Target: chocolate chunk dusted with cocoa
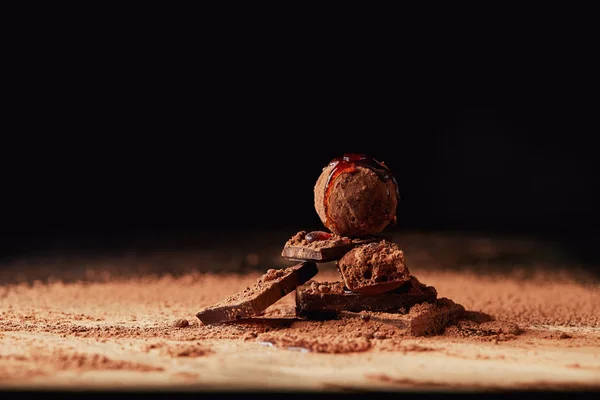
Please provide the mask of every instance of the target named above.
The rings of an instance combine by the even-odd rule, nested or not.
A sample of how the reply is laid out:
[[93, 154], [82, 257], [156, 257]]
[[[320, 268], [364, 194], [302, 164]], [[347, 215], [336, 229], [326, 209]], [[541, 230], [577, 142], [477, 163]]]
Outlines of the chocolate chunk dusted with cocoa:
[[411, 330], [412, 334], [418, 336], [442, 334], [446, 327], [457, 322], [465, 314], [465, 309], [462, 305], [458, 304], [447, 298], [440, 298], [435, 302], [418, 304], [412, 307], [408, 315], [411, 319]]
[[395, 290], [377, 295], [365, 295], [345, 290], [343, 282], [320, 282], [310, 281], [303, 285], [298, 287], [296, 291], [296, 312], [300, 317], [322, 319], [335, 318], [340, 311], [373, 311], [398, 312], [403, 308], [407, 310], [415, 304], [426, 302], [435, 302], [437, 295], [435, 288], [420, 283], [416, 277], [412, 276], [409, 280]]
[[376, 234], [382, 231], [385, 227], [396, 223], [396, 210], [399, 197], [397, 183], [390, 170], [384, 163], [380, 162], [369, 156], [361, 154], [344, 154], [343, 156], [333, 159], [322, 171], [314, 187], [314, 203], [316, 211], [324, 225], [333, 232], [339, 235], [352, 237]]
[[338, 260], [354, 247], [366, 243], [381, 240], [381, 238], [375, 237], [369, 237], [352, 239], [327, 232], [319, 231], [308, 232], [304, 231], [300, 231], [289, 239], [285, 244], [282, 252], [282, 256], [291, 260], [321, 262], [326, 262]]
[[447, 326], [455, 323], [461, 319], [465, 312], [464, 307], [446, 298], [441, 298], [434, 301], [417, 304], [410, 308], [408, 313], [399, 313], [371, 312], [363, 311], [359, 313], [355, 312], [343, 311], [338, 314], [340, 318], [359, 318], [391, 325], [404, 330], [406, 334], [417, 336], [426, 336], [442, 334]]
[[367, 295], [373, 295], [388, 292], [400, 286], [410, 279], [410, 273], [405, 264], [403, 250], [402, 252], [395, 243], [385, 240], [379, 242], [364, 244], [356, 247], [347, 252], [338, 262], [338, 267], [346, 285], [352, 291]]
[[201, 310], [195, 315], [205, 324], [210, 324], [231, 321], [250, 317], [258, 315], [267, 308], [292, 291], [316, 275], [318, 271], [316, 264], [312, 262], [302, 262], [286, 269], [270, 270], [259, 278], [255, 285], [247, 288], [243, 291], [227, 298], [221, 302]]

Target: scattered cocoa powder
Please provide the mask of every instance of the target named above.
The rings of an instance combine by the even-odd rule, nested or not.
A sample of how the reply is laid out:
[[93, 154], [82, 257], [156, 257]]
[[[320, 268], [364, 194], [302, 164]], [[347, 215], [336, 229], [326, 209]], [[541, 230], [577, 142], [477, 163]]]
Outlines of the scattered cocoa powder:
[[[122, 369], [147, 372], [152, 371], [161, 371], [165, 368], [123, 360], [113, 360], [101, 354], [88, 354], [59, 350], [54, 352], [49, 356], [53, 366], [59, 370], [75, 369], [80, 371], [89, 370], [120, 370]], [[46, 356], [36, 356], [32, 358], [37, 362], [49, 360]]]
[[14, 379], [29, 379], [37, 377], [42, 376], [48, 375], [50, 372], [38, 367], [33, 367], [30, 365], [4, 365], [0, 364], [0, 382], [8, 382]]
[[267, 333], [259, 334], [256, 339], [259, 342], [266, 342], [271, 343], [278, 347], [286, 348], [290, 347], [297, 348], [304, 348], [310, 351], [326, 353], [343, 353], [365, 351], [371, 348], [373, 339], [382, 340], [399, 336], [403, 334], [402, 329], [374, 321], [365, 321], [361, 319], [345, 319], [343, 320], [313, 321], [298, 321], [291, 324], [289, 328]]
[[[441, 353], [425, 354], [420, 363], [432, 356], [464, 357], [473, 360], [472, 354], [457, 349], [458, 343], [476, 347], [478, 363], [492, 366], [481, 374], [495, 374], [502, 365], [492, 361], [503, 359], [536, 366], [538, 380], [527, 384], [540, 389], [545, 377], [558, 380], [562, 389], [570, 387], [556, 374], [542, 373], [546, 348], [557, 354], [553, 368], [565, 367], [564, 376], [582, 388], [588, 375], [598, 372], [597, 363], [584, 358], [598, 348], [600, 321], [600, 286], [596, 280], [575, 276], [575, 266], [566, 264], [563, 270], [541, 267], [538, 272], [529, 264], [521, 272], [518, 266], [501, 261], [503, 249], [485, 245], [480, 249], [465, 240], [462, 247], [475, 254], [474, 260], [490, 261], [490, 269], [478, 274], [465, 268], [470, 260], [457, 252], [454, 241], [433, 240], [429, 254], [420, 253], [409, 237], [400, 242], [422, 283], [436, 287], [440, 297], [446, 297], [467, 308], [463, 320], [447, 328], [443, 335], [411, 340], [396, 330], [380, 326], [366, 318], [355, 321], [299, 321], [294, 319], [294, 294], [286, 296], [263, 313], [263, 319], [202, 327], [193, 315], [198, 309], [222, 300], [225, 293], [235, 293], [253, 284], [262, 275], [258, 271], [241, 274], [196, 272], [206, 265], [218, 265], [219, 271], [237, 271], [250, 263], [233, 255], [225, 260], [221, 251], [214, 251], [210, 257], [194, 252], [182, 256], [169, 253], [135, 262], [149, 265], [134, 265], [133, 261], [114, 259], [81, 263], [68, 270], [40, 259], [38, 264], [21, 269], [19, 265], [0, 269], [0, 383], [9, 385], [18, 380], [26, 384], [55, 382], [56, 371], [74, 372], [74, 385], [113, 384], [104, 370], [118, 371], [117, 375], [136, 372], [128, 377], [138, 377], [140, 372], [158, 373], [164, 364], [163, 378], [197, 379], [199, 375], [180, 371], [175, 373], [167, 366], [213, 362], [216, 370], [222, 355], [199, 360], [163, 360], [155, 366], [152, 361], [163, 357], [178, 357], [178, 350], [198, 349], [198, 345], [217, 353], [226, 348], [234, 348], [233, 354], [255, 351], [262, 355], [259, 339], [268, 339], [284, 350], [306, 345], [311, 351], [337, 352], [362, 351], [360, 355], [347, 357], [358, 363], [376, 362], [378, 357], [395, 357], [377, 352], [425, 352], [443, 349]], [[418, 386], [424, 382], [396, 376], [391, 372], [376, 381], [397, 385]], [[260, 263], [266, 268], [281, 268], [278, 242], [271, 257], [261, 254]], [[324, 265], [316, 277], [317, 281], [338, 281], [340, 274]], [[143, 354], [144, 343], [159, 340], [156, 351]], [[186, 319], [190, 324], [186, 329], [174, 329], [173, 321]], [[177, 268], [178, 274], [164, 274], [165, 266]], [[322, 364], [329, 369], [339, 357], [326, 357], [332, 364]], [[101, 371], [98, 375], [89, 372], [78, 377], [77, 371]], [[440, 379], [452, 382], [457, 376], [448, 375]], [[520, 260], [529, 263], [525, 251]], [[445, 269], [436, 269], [435, 265], [449, 266]], [[445, 358], [452, 369], [452, 359]]]
[[419, 271], [419, 278], [422, 282], [435, 287], [440, 295], [463, 305], [468, 310], [482, 312], [500, 320], [509, 321], [524, 327], [532, 324], [541, 325], [600, 328], [600, 284], [591, 280], [583, 283], [578, 281], [566, 271], [539, 270], [526, 275], [513, 272], [510, 276], [482, 275], [467, 271], [460, 272], [442, 271]]
[[369, 379], [371, 379], [400, 386], [412, 387], [416, 386], [421, 387], [429, 387], [434, 388], [439, 387], [444, 385], [438, 382], [430, 381], [425, 382], [417, 380], [405, 378], [394, 378], [389, 376], [385, 374], [364, 374]]
[[256, 341], [264, 343], [271, 343], [278, 347], [292, 349], [305, 349], [309, 351], [321, 353], [336, 353], [334, 354], [368, 351], [371, 347], [371, 342], [367, 339], [363, 337], [353, 338], [335, 337], [337, 336], [328, 337], [325, 341], [321, 338], [313, 337], [306, 335], [285, 332], [280, 334], [265, 333], [258, 336]]
[[96, 370], [124, 370], [150, 372], [151, 371], [163, 371], [163, 367], [125, 360], [117, 360], [98, 353], [85, 353], [79, 352], [70, 348], [62, 347], [48, 349], [33, 345], [29, 354], [6, 358], [21, 361], [31, 361], [38, 365], [48, 366], [53, 370], [75, 370], [79, 371]]
[[[14, 343], [13, 334], [48, 334], [63, 338], [72, 338], [76, 348], [54, 352], [40, 349], [33, 343], [24, 345], [20, 362], [16, 355], [0, 352], [0, 380], [50, 374], [59, 369], [97, 369], [160, 370], [160, 366], [115, 359], [77, 348], [78, 341], [92, 339], [100, 343], [120, 339], [180, 342], [182, 347], [173, 347], [170, 357], [210, 353], [200, 349], [196, 344], [215, 339], [229, 339], [247, 343], [268, 342], [283, 348], [305, 348], [313, 352], [342, 353], [361, 351], [424, 351], [417, 347], [410, 347], [405, 341], [405, 335], [400, 329], [365, 318], [327, 321], [301, 321], [294, 318], [294, 293], [289, 294], [264, 312], [261, 318], [231, 323], [204, 326], [195, 321], [194, 314], [199, 307], [210, 305], [221, 299], [224, 293], [235, 292], [257, 281], [259, 274], [207, 274], [194, 273], [181, 276], [150, 276], [102, 282], [86, 282], [6, 285], [0, 300], [0, 335], [3, 343]], [[501, 341], [511, 338], [517, 326], [531, 337], [530, 326], [578, 329], [600, 328], [600, 291], [598, 286], [579, 283], [561, 275], [559, 280], [550, 273], [524, 280], [517, 277], [486, 277], [465, 272], [419, 271], [419, 280], [428, 285], [435, 286], [440, 296], [449, 298], [467, 308], [463, 322], [446, 329], [444, 336]], [[322, 270], [316, 277], [323, 281], [339, 280], [337, 271]], [[173, 329], [173, 321], [186, 319], [190, 323], [186, 329]], [[584, 330], [572, 341], [564, 341], [566, 345], [588, 337]], [[560, 334], [551, 337], [557, 342]]]
[[196, 373], [186, 372], [182, 372], [179, 372], [172, 374], [173, 377], [186, 379], [187, 380], [194, 380], [198, 379], [200, 375]]
[[427, 346], [423, 346], [415, 343], [406, 343], [405, 339], [395, 338], [397, 339], [386, 340], [377, 342], [374, 347], [376, 350], [381, 351], [400, 352], [404, 353], [413, 352], [420, 352], [435, 351], [436, 349], [432, 347]]
[[200, 357], [208, 355], [214, 353], [211, 349], [203, 345], [199, 342], [192, 344], [181, 344], [163, 345], [161, 348], [161, 353], [168, 355], [172, 357]]
[[457, 327], [461, 330], [471, 332], [477, 335], [485, 336], [502, 334], [511, 335], [517, 335], [521, 333], [521, 330], [518, 325], [508, 321], [500, 321], [496, 320], [479, 323], [469, 320], [460, 320]]

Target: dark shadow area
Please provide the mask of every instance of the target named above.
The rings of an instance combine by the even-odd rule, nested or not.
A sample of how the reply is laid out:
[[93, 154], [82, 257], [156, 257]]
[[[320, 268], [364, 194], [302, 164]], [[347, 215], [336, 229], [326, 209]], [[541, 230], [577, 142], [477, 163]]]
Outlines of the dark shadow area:
[[[495, 50], [506, 49], [498, 43], [485, 43], [492, 53], [462, 58], [448, 49], [427, 57], [427, 61], [399, 74], [396, 63], [377, 64], [377, 73], [367, 73], [354, 63], [323, 62], [317, 67], [312, 59], [283, 54], [276, 67], [266, 62], [273, 55], [249, 52], [242, 44], [235, 49], [255, 62], [231, 62], [227, 57], [206, 59], [201, 68], [175, 57], [167, 63], [122, 55], [119, 69], [92, 67], [66, 72], [49, 64], [23, 82], [13, 112], [19, 123], [4, 132], [0, 170], [0, 257], [4, 273], [13, 260], [52, 253], [54, 257], [123, 257], [124, 253], [191, 251], [231, 254], [258, 252], [271, 245], [280, 246], [294, 231], [323, 227], [315, 211], [313, 187], [324, 166], [333, 158], [349, 152], [366, 153], [389, 165], [398, 182], [400, 197], [396, 233], [411, 232], [475, 237], [538, 238], [551, 244], [543, 265], [560, 263], [555, 253], [568, 253], [564, 261], [598, 274], [599, 179], [600, 162], [595, 145], [598, 123], [589, 80], [596, 72], [585, 59], [562, 66], [546, 58], [537, 40], [534, 47], [512, 48], [502, 58]], [[517, 256], [519, 263], [542, 264], [522, 254], [471, 257], [467, 248], [453, 263], [440, 263], [448, 269], [464, 264], [511, 265]], [[441, 250], [423, 238], [423, 244], [436, 260], [442, 259]], [[282, 232], [287, 234], [271, 238], [270, 232]]]

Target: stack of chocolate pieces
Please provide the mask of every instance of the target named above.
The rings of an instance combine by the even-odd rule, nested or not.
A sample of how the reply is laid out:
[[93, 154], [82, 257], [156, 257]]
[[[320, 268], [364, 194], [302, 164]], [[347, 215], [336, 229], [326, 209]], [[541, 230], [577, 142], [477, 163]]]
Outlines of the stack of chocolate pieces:
[[[282, 253], [283, 258], [299, 262], [285, 269], [267, 271], [253, 286], [197, 313], [197, 317], [205, 324], [233, 321], [259, 315], [268, 307], [296, 289], [296, 313], [298, 317], [308, 319], [355, 318], [370, 318], [401, 327], [416, 335], [437, 334], [464, 313], [464, 308], [448, 299], [438, 299], [435, 288], [423, 284], [411, 274], [405, 262], [403, 251], [388, 237], [379, 235], [385, 227], [396, 223], [396, 208], [399, 198], [397, 182], [388, 167], [368, 156], [357, 154], [348, 154], [333, 160], [324, 168], [314, 188], [316, 211], [328, 231], [298, 232], [285, 243]], [[335, 262], [342, 279], [336, 282], [319, 282], [311, 279], [318, 273], [317, 263]]]
[[373, 237], [357, 239], [351, 239], [320, 231], [307, 233], [303, 231], [295, 235], [285, 244], [282, 255], [288, 259], [314, 262], [335, 261], [342, 281], [334, 282], [318, 282], [311, 280], [296, 289], [297, 314], [302, 317], [319, 319], [334, 317], [341, 311], [357, 312], [361, 311], [392, 312], [407, 310], [413, 305], [424, 302], [434, 302], [437, 297], [436, 289], [424, 285], [411, 275], [404, 261], [404, 254], [395, 243], [386, 238]]

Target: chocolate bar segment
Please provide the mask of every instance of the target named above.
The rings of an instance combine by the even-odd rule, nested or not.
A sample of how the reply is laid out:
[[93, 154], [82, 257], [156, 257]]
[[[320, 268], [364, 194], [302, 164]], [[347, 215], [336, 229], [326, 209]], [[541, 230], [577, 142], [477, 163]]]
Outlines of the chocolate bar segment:
[[[281, 254], [286, 259], [297, 261], [328, 262], [338, 260], [354, 247], [361, 244], [382, 240], [382, 238], [373, 236], [369, 237], [352, 239], [324, 232], [312, 232], [300, 231], [289, 239], [285, 244]], [[321, 235], [310, 236], [314, 233], [318, 233]]]
[[342, 311], [365, 311], [398, 312], [402, 309], [408, 310], [415, 304], [426, 302], [435, 302], [437, 298], [437, 292], [434, 287], [423, 285], [416, 277], [412, 276], [409, 280], [393, 291], [375, 295], [365, 295], [345, 290], [343, 282], [318, 282], [310, 281], [296, 289], [296, 315], [306, 318], [325, 319], [334, 318]]
[[272, 269], [260, 277], [255, 285], [247, 288], [243, 291], [227, 298], [221, 302], [203, 309], [199, 311], [196, 315], [204, 324], [212, 324], [242, 319], [258, 315], [271, 305], [316, 275], [318, 271], [316, 264], [313, 262], [302, 262], [291, 267], [284, 269], [276, 270]]

